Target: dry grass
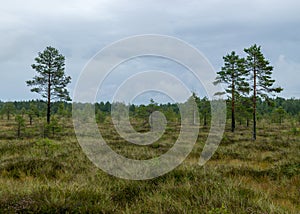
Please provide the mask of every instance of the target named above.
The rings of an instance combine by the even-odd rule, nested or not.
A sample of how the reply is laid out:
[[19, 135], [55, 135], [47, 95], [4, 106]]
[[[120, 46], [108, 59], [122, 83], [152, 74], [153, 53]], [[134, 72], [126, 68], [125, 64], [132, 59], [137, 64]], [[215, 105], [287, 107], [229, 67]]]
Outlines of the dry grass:
[[[22, 139], [15, 139], [14, 122], [0, 121], [1, 132], [0, 137], [0, 213], [30, 213], [34, 212], [45, 213], [300, 213], [300, 135], [294, 132], [292, 126], [288, 123], [281, 125], [260, 122], [258, 132], [259, 136], [256, 142], [251, 141], [251, 130], [246, 127], [238, 127], [236, 134], [226, 133], [222, 142], [217, 151], [212, 158], [203, 168], [198, 165], [198, 160], [204, 144], [208, 129], [201, 128], [198, 140], [192, 152], [182, 165], [166, 175], [147, 181], [132, 181], [119, 179], [111, 176], [96, 168], [87, 158], [81, 150], [74, 135], [69, 122], [62, 131], [50, 139], [42, 139], [37, 126], [31, 127], [27, 126]], [[153, 145], [143, 147], [126, 144], [124, 140], [118, 136], [110, 123], [108, 122], [98, 125], [110, 146], [119, 152], [133, 158], [140, 159], [158, 156], [166, 151], [172, 146], [178, 135], [179, 126], [170, 127], [163, 137]]]

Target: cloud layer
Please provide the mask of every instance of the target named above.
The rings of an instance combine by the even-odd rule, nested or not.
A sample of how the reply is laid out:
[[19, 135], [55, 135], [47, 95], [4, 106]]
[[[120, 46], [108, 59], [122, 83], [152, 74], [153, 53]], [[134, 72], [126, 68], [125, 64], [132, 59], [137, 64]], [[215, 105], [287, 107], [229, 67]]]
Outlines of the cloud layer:
[[217, 0], [190, 1], [168, 0], [164, 1], [152, 0], [131, 1], [127, 0], [90, 0], [86, 1], [76, 0], [58, 1], [60, 0], [44, 1], [31, 0], [25, 1], [13, 0], [2, 2], [0, 12], [1, 17], [0, 22], [0, 100], [25, 100], [39, 97], [30, 92], [26, 86], [25, 81], [33, 77], [34, 73], [30, 66], [33, 62], [34, 57], [47, 46], [51, 45], [59, 49], [66, 57], [66, 72], [73, 77], [73, 82], [70, 88], [72, 90], [81, 71], [90, 58], [107, 45], [119, 39], [138, 34], [164, 34], [177, 37], [187, 42], [201, 51], [218, 71], [222, 65], [222, 56], [233, 50], [243, 55], [243, 49], [255, 43], [261, 45], [264, 53], [274, 67], [274, 75], [278, 84], [286, 90], [281, 94], [285, 97], [299, 97], [300, 86], [297, 82], [300, 78], [300, 55], [298, 54], [300, 45], [300, 16], [299, 12], [300, 2], [296, 0], [277, 1], [265, 0], [244, 1], [232, 0], [225, 1]]

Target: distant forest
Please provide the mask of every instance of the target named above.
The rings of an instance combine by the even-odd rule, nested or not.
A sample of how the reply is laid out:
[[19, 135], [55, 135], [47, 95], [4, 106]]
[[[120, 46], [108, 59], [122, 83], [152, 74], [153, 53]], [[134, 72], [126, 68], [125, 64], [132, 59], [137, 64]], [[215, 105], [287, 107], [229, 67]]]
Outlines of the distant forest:
[[[277, 97], [277, 98], [264, 101], [262, 99], [258, 99], [257, 112], [259, 121], [261, 118], [270, 119], [274, 122], [281, 122], [285, 119], [292, 119], [297, 120], [300, 124], [300, 99], [293, 98], [287, 99]], [[21, 115], [25, 118], [28, 117], [28, 119], [35, 117], [45, 117], [46, 115], [47, 103], [42, 100], [32, 100], [30, 101], [22, 101], [6, 102], [0, 101], [0, 115], [2, 119], [10, 120], [12, 116]], [[147, 105], [139, 105], [129, 104], [129, 112], [134, 116], [140, 116], [145, 117], [153, 111], [152, 109], [159, 110], [163, 112], [171, 112], [175, 117], [175, 115], [179, 116], [179, 112], [178, 105], [175, 103], [159, 104], [153, 101]], [[67, 117], [72, 117], [72, 103], [68, 102], [53, 102], [51, 110], [52, 115]], [[207, 125], [210, 115], [210, 106], [209, 101], [206, 97], [196, 99], [197, 105], [198, 103], [200, 117], [203, 122], [203, 125]], [[237, 123], [248, 123], [251, 118], [251, 106], [247, 107], [247, 103], [242, 103], [237, 107], [236, 114]], [[102, 116], [109, 116], [111, 111], [111, 102], [100, 102], [95, 104], [95, 113], [97, 118]], [[228, 99], [227, 105], [228, 117], [230, 119], [230, 99]], [[207, 119], [207, 121], [203, 121], [203, 117]]]

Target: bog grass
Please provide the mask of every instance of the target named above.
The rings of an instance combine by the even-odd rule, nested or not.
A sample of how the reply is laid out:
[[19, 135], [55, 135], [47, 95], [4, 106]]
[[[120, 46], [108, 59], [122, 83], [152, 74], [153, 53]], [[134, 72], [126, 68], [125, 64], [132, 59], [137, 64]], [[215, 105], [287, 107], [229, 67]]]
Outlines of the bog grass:
[[[37, 124], [32, 127], [27, 126], [22, 135], [22, 139], [16, 139], [14, 123], [1, 120], [0, 125], [0, 213], [300, 213], [300, 135], [294, 125], [288, 121], [283, 124], [271, 124], [267, 121], [260, 121], [258, 129], [258, 138], [256, 142], [251, 141], [251, 129], [243, 126], [238, 127], [236, 133], [230, 133], [228, 128], [218, 149], [211, 159], [203, 166], [197, 165], [209, 128], [200, 127], [199, 138], [193, 150], [187, 159], [178, 167], [169, 173], [154, 179], [143, 181], [124, 180], [109, 175], [97, 168], [90, 162], [82, 151], [73, 133], [70, 120], [60, 133], [46, 138], [39, 134], [40, 126]], [[110, 146], [120, 154], [137, 159], [146, 159], [158, 156], [166, 152], [175, 142], [179, 132], [179, 126], [175, 124], [169, 126], [166, 132], [160, 140], [149, 146], [138, 146], [129, 144], [119, 137], [110, 122], [99, 123], [99, 129]], [[145, 130], [137, 125], [140, 131]]]

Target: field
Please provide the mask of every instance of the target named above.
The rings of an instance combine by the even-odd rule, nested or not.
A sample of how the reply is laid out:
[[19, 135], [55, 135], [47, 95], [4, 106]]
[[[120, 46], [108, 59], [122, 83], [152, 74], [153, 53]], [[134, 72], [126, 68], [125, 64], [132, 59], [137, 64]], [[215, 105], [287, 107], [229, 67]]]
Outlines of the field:
[[[66, 120], [58, 134], [45, 138], [38, 133], [42, 126], [36, 121], [31, 128], [28, 123], [21, 137], [17, 140], [14, 120], [9, 121], [2, 119], [0, 123], [0, 213], [300, 213], [300, 129], [288, 120], [281, 124], [260, 120], [258, 124], [258, 138], [255, 142], [251, 140], [251, 128], [243, 125], [238, 125], [236, 133], [232, 134], [228, 126], [222, 142], [214, 156], [203, 167], [197, 164], [209, 129], [201, 126], [198, 140], [191, 154], [181, 165], [171, 172], [155, 179], [140, 181], [123, 180], [109, 175], [94, 166], [83, 153], [75, 137], [70, 120]], [[124, 142], [115, 132], [110, 122], [106, 120], [99, 128], [111, 147], [117, 150], [121, 154], [138, 159], [162, 154], [170, 148], [178, 136], [178, 125], [170, 126], [164, 136], [153, 145], [141, 147], [133, 146]]]

